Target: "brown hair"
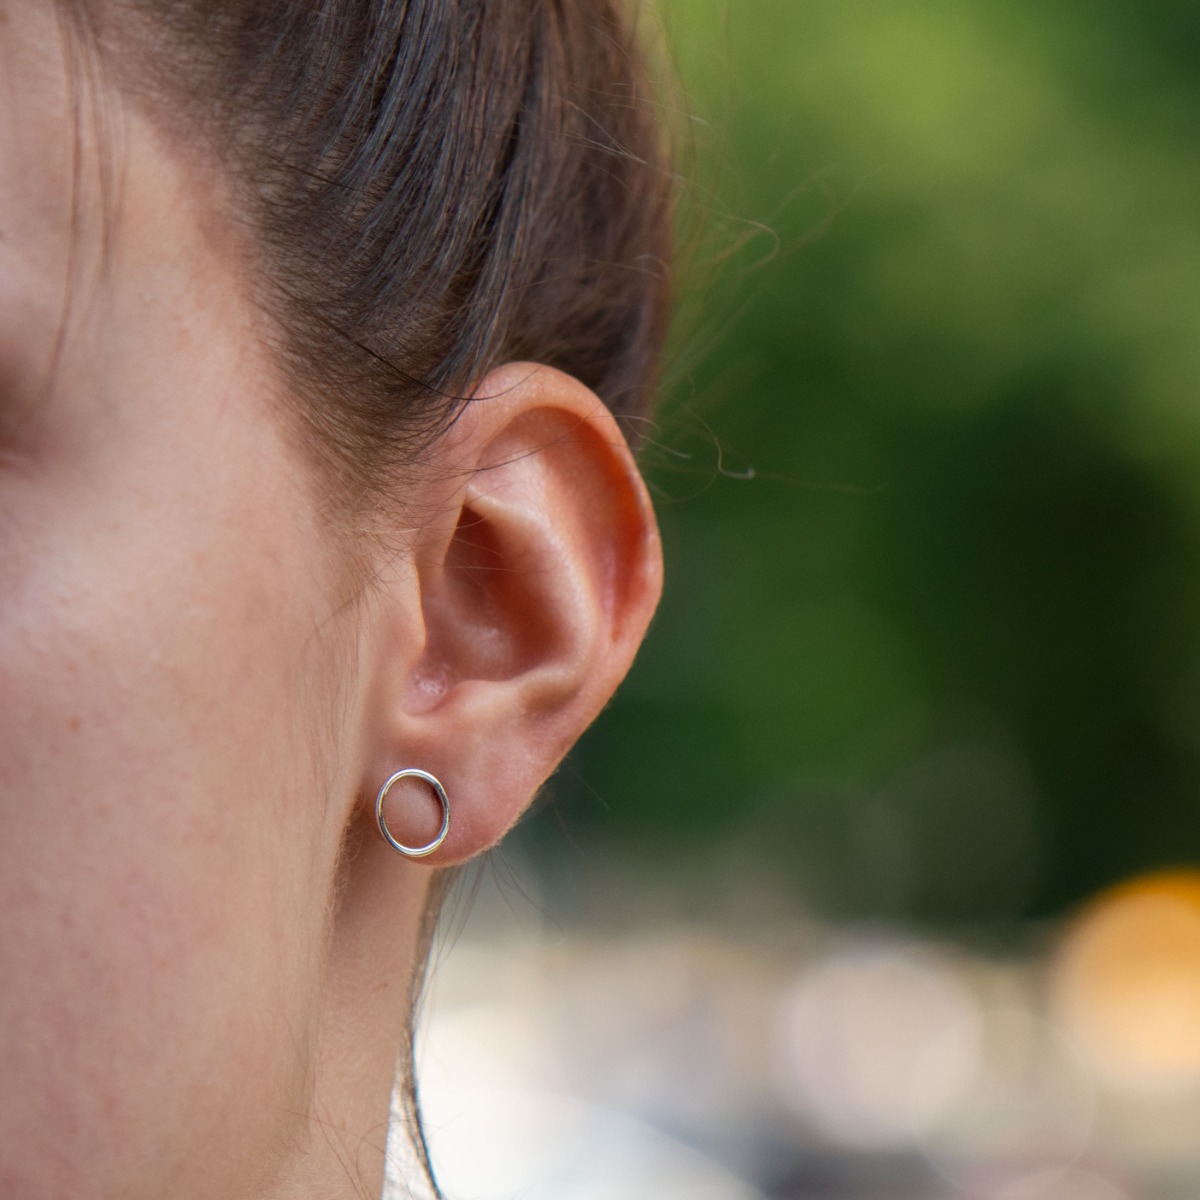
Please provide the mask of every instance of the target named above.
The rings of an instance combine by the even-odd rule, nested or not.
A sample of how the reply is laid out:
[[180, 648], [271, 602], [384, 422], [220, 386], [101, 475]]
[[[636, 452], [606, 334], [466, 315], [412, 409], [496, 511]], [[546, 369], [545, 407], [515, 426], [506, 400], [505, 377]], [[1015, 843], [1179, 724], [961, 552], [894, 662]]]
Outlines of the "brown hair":
[[650, 402], [669, 310], [670, 178], [649, 76], [620, 0], [66, 0], [120, 75], [165, 123], [202, 142], [221, 164], [258, 265], [260, 300], [281, 333], [279, 350], [291, 384], [343, 483], [361, 495], [432, 440], [455, 416], [466, 392], [498, 362], [529, 359], [561, 368], [594, 389], [630, 430]]

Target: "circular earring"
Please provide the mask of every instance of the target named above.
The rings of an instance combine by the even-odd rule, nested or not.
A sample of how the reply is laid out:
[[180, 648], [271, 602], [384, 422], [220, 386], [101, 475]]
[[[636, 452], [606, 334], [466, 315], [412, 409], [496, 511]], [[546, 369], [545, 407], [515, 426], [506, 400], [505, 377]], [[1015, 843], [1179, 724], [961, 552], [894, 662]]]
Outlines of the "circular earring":
[[[445, 791], [439, 780], [431, 774], [417, 768], [408, 768], [395, 772], [384, 784], [378, 793], [375, 805], [375, 819], [380, 835], [397, 852], [409, 858], [420, 858], [430, 855], [441, 846], [448, 834], [450, 822], [450, 805]], [[384, 802], [393, 785], [406, 778], [417, 778], [429, 784], [441, 808], [442, 818], [439, 831], [432, 841], [422, 846], [414, 847], [403, 844], [394, 837], [388, 827], [383, 811]]]

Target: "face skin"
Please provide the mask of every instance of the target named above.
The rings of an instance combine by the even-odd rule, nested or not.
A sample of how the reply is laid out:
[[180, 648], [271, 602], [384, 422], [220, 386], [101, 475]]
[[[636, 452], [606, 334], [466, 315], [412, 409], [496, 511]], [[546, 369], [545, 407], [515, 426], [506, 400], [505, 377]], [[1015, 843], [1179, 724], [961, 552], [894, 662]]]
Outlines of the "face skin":
[[[85, 158], [77, 182], [82, 215], [69, 265], [72, 126], [58, 33], [47, 8], [10, 4], [0, 29], [0, 529], [0, 1061], [0, 1195], [142, 1195], [149, 1161], [162, 1183], [159, 1195], [192, 1195], [186, 1172], [198, 1151], [223, 1150], [207, 1172], [208, 1195], [225, 1195], [224, 1180], [270, 1173], [298, 1135], [293, 1114], [307, 1110], [304, 1046], [315, 1037], [313, 994], [338, 835], [328, 827], [339, 800], [353, 791], [336, 754], [356, 715], [332, 664], [354, 659], [356, 633], [336, 609], [340, 578], [303, 472], [265, 397], [268, 374], [251, 312], [229, 286], [229, 253], [198, 226], [185, 180], [128, 111], [119, 137], [126, 171], [112, 228], [110, 275], [99, 279], [95, 159]], [[231, 1061], [245, 1102], [228, 1105]]]
[[[616, 685], [641, 639], [659, 590], [658, 542], [644, 493], [618, 431], [590, 393], [559, 374], [519, 366], [497, 376], [442, 448], [447, 468], [416, 497], [426, 517], [417, 529], [397, 517], [389, 557], [371, 564], [377, 583], [367, 592], [326, 520], [320, 483], [279, 414], [280, 382], [223, 216], [218, 183], [166, 151], [147, 119], [102, 86], [103, 144], [86, 103], [78, 121], [58, 23], [48, 1], [0, 2], [0, 976], [0, 1195], [30, 1199], [378, 1195], [387, 1106], [431, 868], [467, 858], [497, 840]], [[444, 850], [419, 864], [402, 861], [368, 831], [372, 795], [392, 770], [412, 764], [436, 772], [450, 791], [456, 822]], [[426, 841], [434, 812], [422, 796], [388, 823], [407, 842]]]

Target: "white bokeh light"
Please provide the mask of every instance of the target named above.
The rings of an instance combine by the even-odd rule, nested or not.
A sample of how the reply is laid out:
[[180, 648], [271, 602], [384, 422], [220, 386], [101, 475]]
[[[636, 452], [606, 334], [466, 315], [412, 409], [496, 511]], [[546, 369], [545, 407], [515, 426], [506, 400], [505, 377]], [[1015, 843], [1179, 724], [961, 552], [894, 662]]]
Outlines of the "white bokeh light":
[[909, 1144], [942, 1122], [976, 1075], [980, 1045], [979, 1004], [948, 964], [933, 952], [910, 946], [884, 946], [838, 952], [804, 972], [782, 999], [777, 1027], [775, 1073], [781, 1099], [796, 1115], [830, 1139], [850, 1147], [878, 1149]]

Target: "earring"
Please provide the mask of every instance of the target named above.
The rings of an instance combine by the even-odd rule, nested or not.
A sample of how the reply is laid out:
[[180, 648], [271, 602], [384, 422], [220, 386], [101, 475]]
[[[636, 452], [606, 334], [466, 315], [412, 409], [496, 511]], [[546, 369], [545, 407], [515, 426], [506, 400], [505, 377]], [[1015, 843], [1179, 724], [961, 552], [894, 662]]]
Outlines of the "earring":
[[[448, 834], [450, 822], [450, 805], [445, 791], [439, 780], [431, 774], [415, 768], [408, 768], [395, 772], [384, 784], [378, 794], [375, 805], [375, 819], [380, 835], [395, 850], [408, 858], [421, 858], [429, 855], [439, 848]], [[404, 778], [419, 778], [429, 784], [441, 808], [442, 818], [440, 829], [432, 841], [422, 846], [412, 847], [399, 842], [389, 830], [383, 811], [384, 802], [392, 786]]]

